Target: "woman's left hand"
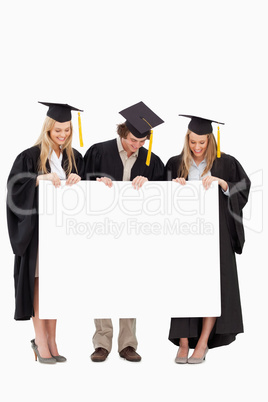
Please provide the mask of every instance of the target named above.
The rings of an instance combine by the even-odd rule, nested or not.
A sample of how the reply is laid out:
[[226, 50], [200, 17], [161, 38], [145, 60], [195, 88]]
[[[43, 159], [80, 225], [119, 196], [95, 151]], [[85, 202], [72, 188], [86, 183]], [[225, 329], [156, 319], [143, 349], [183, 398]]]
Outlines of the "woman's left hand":
[[132, 184], [135, 189], [137, 189], [141, 188], [144, 183], [148, 181], [149, 180], [145, 177], [141, 176], [137, 176], [133, 179]]
[[82, 178], [78, 175], [74, 173], [71, 173], [68, 178], [66, 182], [66, 185], [72, 185], [78, 183], [81, 179]]
[[220, 186], [222, 187], [223, 191], [227, 191], [228, 187], [228, 186], [227, 182], [222, 179], [218, 178], [219, 177], [210, 176], [206, 176], [202, 181], [204, 188], [207, 190], [210, 186], [213, 181], [217, 181]]

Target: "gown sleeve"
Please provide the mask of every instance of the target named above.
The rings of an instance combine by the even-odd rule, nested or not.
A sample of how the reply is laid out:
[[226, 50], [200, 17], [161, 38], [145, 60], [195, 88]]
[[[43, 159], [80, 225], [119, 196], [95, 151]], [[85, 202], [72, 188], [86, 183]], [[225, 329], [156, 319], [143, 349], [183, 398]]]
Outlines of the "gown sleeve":
[[234, 251], [239, 254], [243, 253], [242, 252], [243, 246], [245, 240], [243, 224], [243, 214], [242, 210], [246, 204], [248, 200], [251, 183], [248, 177], [240, 163], [234, 158], [232, 157], [231, 161], [230, 174], [231, 179], [227, 181], [229, 187], [230, 197], [229, 195], [228, 210], [229, 208], [228, 220], [230, 231], [232, 234], [232, 240]]
[[100, 177], [101, 167], [101, 161], [102, 155], [97, 145], [94, 145], [89, 148], [84, 157], [84, 175], [86, 180], [96, 180], [97, 177]]
[[163, 181], [164, 177], [164, 165], [162, 161], [159, 157], [155, 157], [153, 171], [151, 180], [156, 181]]
[[[75, 161], [77, 169], [77, 174], [82, 178], [80, 179], [84, 179], [84, 160], [82, 155], [81, 154], [81, 153], [74, 149], [74, 153]], [[73, 171], [73, 173], [76, 173], [76, 171]]]
[[179, 157], [181, 156], [174, 156], [169, 159], [165, 166], [164, 173], [164, 180], [170, 181], [173, 179], [177, 178], [178, 174], [178, 170], [181, 158]]
[[16, 158], [8, 178], [7, 189], [7, 218], [8, 230], [11, 244], [14, 254], [19, 256], [23, 256], [32, 238], [34, 230], [38, 220], [38, 212], [36, 179], [37, 177], [35, 162], [36, 161], [24, 152]]

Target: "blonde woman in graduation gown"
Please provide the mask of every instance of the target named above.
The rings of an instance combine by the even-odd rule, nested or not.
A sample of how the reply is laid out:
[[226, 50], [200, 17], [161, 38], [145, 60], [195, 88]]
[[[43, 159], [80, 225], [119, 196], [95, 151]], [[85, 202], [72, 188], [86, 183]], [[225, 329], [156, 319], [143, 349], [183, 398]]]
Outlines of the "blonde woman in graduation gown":
[[50, 180], [56, 188], [61, 185], [61, 180], [66, 180], [66, 185], [71, 185], [80, 181], [83, 174], [83, 156], [71, 146], [73, 131], [71, 119], [71, 110], [79, 110], [65, 104], [43, 103], [49, 107], [40, 136], [34, 146], [25, 150], [16, 157], [8, 178], [7, 209], [7, 218], [10, 241], [15, 257], [14, 271], [15, 293], [15, 320], [28, 320], [32, 318], [36, 337], [30, 342], [34, 351], [35, 359], [42, 363], [50, 364], [67, 361], [64, 356], [59, 355], [56, 340], [56, 320], [43, 320], [39, 318], [39, 306], [38, 293], [39, 289], [38, 256], [38, 186], [41, 180]]
[[[169, 340], [179, 347], [175, 362], [180, 363], [187, 363], [194, 364], [203, 362], [209, 349], [229, 344], [236, 339], [236, 335], [243, 332], [243, 323], [240, 299], [235, 253], [241, 254], [245, 239], [243, 225], [242, 210], [247, 203], [250, 187], [250, 181], [242, 166], [233, 156], [217, 151], [217, 146], [215, 138], [212, 132], [212, 125], [213, 121], [189, 115], [181, 115], [191, 119], [188, 128], [183, 149], [180, 155], [175, 156], [169, 159], [165, 167], [165, 176], [167, 180], [172, 180], [182, 185], [188, 180], [201, 180], [206, 190], [214, 180], [219, 183], [220, 257], [221, 299], [221, 317], [172, 318], [169, 333]], [[195, 349], [192, 356], [188, 358], [189, 348]]]

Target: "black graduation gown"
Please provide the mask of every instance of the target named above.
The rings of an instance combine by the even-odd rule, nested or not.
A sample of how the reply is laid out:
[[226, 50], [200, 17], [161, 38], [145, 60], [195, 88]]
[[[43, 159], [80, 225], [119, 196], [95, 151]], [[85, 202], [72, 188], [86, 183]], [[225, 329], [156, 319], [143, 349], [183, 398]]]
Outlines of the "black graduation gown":
[[[13, 251], [15, 255], [14, 273], [15, 291], [15, 320], [27, 320], [34, 316], [33, 306], [34, 286], [36, 264], [38, 245], [38, 187], [36, 187], [36, 179], [38, 175], [38, 165], [40, 154], [40, 149], [37, 145], [24, 151], [18, 155], [13, 165], [8, 179], [7, 190], [7, 221], [10, 240]], [[84, 162], [81, 154], [77, 150], [73, 149], [76, 164], [79, 176], [83, 176]], [[68, 161], [65, 151], [63, 152], [62, 166], [66, 171], [66, 165]], [[49, 162], [46, 168], [50, 171]], [[72, 172], [76, 173], [74, 166]]]
[[[220, 267], [221, 289], [221, 316], [217, 318], [209, 339], [208, 347], [211, 348], [229, 344], [235, 340], [237, 334], [243, 332], [243, 324], [238, 281], [235, 253], [241, 254], [245, 239], [242, 218], [242, 210], [247, 202], [250, 188], [250, 181], [239, 162], [234, 157], [222, 153], [221, 158], [217, 158], [214, 162], [211, 171], [211, 175], [217, 177], [221, 178], [228, 183], [230, 193], [229, 197], [224, 194], [219, 185], [219, 219], [220, 241]], [[169, 340], [179, 347], [180, 337], [189, 339], [189, 348], [195, 348], [201, 333], [202, 327], [202, 318], [172, 318], [170, 327]], [[181, 155], [170, 158], [165, 167], [165, 176], [168, 181], [178, 177], [178, 171], [181, 161]]]
[[[85, 165], [85, 176], [87, 180], [96, 180], [97, 177], [102, 177], [104, 176], [109, 177], [113, 180], [118, 181], [122, 181], [123, 175], [123, 164], [120, 155], [118, 151], [117, 140], [113, 139], [102, 143], [95, 144], [89, 148], [84, 157]], [[164, 172], [164, 165], [160, 158], [152, 152], [150, 166], [146, 166], [147, 150], [142, 147], [139, 150], [138, 156], [131, 170], [131, 181], [137, 176], [143, 176], [152, 181], [159, 181], [163, 180]]]

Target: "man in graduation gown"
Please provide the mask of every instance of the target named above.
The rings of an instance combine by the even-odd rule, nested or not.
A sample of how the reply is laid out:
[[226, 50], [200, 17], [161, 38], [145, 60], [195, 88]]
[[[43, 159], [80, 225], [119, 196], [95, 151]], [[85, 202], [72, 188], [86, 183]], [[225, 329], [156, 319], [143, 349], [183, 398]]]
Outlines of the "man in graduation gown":
[[[153, 133], [151, 129], [164, 122], [142, 102], [136, 104], [120, 112], [121, 115], [126, 119], [125, 123], [118, 125], [117, 131], [119, 136], [115, 139], [95, 144], [89, 148], [84, 157], [85, 165], [85, 175], [86, 179], [103, 181], [107, 185], [111, 186], [113, 181], [131, 181], [136, 188], [141, 187], [146, 180], [159, 181], [163, 180], [164, 170], [164, 165], [160, 158], [151, 151]], [[130, 361], [137, 362], [141, 360], [141, 356], [136, 351], [138, 342], [136, 336], [136, 319], [120, 319], [120, 327], [118, 341], [118, 351], [120, 356]], [[92, 361], [96, 362], [105, 361], [111, 350], [112, 346], [113, 327], [111, 319], [94, 319], [96, 329], [93, 339], [93, 343], [95, 351], [91, 356]], [[143, 148], [146, 139], [150, 139], [149, 151]], [[111, 266], [116, 262], [111, 262]]]

